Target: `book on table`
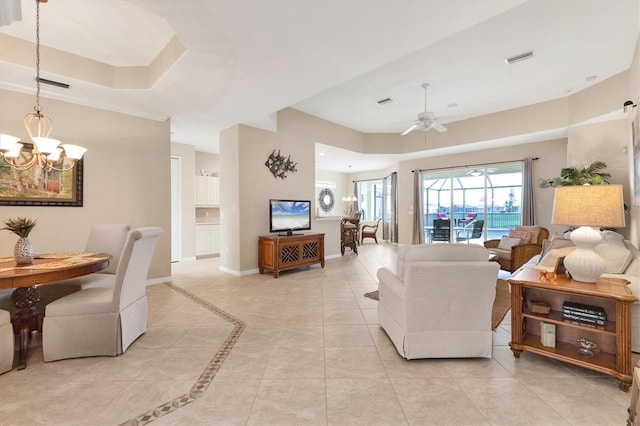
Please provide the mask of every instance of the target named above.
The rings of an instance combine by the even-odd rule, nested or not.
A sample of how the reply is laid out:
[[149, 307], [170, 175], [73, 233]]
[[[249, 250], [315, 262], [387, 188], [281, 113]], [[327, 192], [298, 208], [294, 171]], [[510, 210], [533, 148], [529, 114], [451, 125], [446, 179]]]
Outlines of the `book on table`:
[[587, 324], [591, 325], [604, 326], [606, 321], [606, 313], [603, 308], [596, 306], [582, 304], [573, 302], [565, 301], [562, 306], [562, 318], [572, 321], [577, 321], [582, 324]]
[[596, 306], [582, 304], [573, 302], [565, 301], [562, 306], [562, 310], [565, 311], [565, 310], [583, 314], [588, 315], [596, 316], [603, 319], [606, 319], [606, 313], [603, 308]]

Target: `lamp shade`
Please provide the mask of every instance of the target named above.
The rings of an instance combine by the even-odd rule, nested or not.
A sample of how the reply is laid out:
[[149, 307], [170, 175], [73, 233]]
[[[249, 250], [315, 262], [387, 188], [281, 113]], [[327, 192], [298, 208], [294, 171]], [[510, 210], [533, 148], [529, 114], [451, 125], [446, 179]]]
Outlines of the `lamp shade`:
[[32, 137], [32, 139], [36, 145], [38, 151], [44, 154], [51, 154], [58, 145], [60, 145], [60, 141], [58, 140], [46, 137]]
[[19, 157], [21, 151], [22, 145], [23, 147], [22, 143], [17, 143], [8, 150], [10, 151], [5, 152], [4, 155], [5, 159], [9, 158], [13, 158], [14, 159]]
[[60, 156], [63, 150], [61, 149], [63, 148], [53, 148], [52, 152], [47, 156], [47, 161], [54, 162], [58, 162], [60, 158]]
[[591, 185], [589, 186], [564, 186], [556, 187], [554, 198], [552, 223], [560, 225], [602, 227], [625, 227], [623, 194], [622, 185]]
[[591, 283], [596, 282], [598, 278], [605, 270], [605, 260], [592, 249], [602, 240], [598, 227], [625, 227], [623, 196], [621, 185], [595, 185], [593, 186], [569, 186], [557, 187], [555, 191], [552, 224], [580, 226], [572, 232], [570, 237], [576, 249], [565, 257], [564, 265], [575, 281]]
[[[4, 134], [0, 134], [0, 150], [4, 152], [14, 150], [20, 139], [19, 137], [11, 136], [13, 135]], [[23, 145], [17, 145], [21, 147]]]
[[63, 144], [62, 147], [63, 147], [65, 151], [65, 155], [69, 158], [74, 160], [78, 160], [82, 158], [83, 154], [88, 150], [85, 148], [77, 145], [69, 144]]

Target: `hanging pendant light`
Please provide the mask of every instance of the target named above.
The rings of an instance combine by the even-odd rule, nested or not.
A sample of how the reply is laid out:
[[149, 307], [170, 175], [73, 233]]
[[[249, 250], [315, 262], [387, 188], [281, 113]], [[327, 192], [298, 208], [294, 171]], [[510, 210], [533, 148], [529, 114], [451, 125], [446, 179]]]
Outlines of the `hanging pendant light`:
[[[357, 201], [357, 200], [356, 196], [352, 193], [348, 195], [347, 195], [342, 198], [342, 201], [347, 202], [353, 202]], [[351, 165], [348, 166], [349, 170], [349, 175], [351, 175]]]
[[75, 165], [76, 161], [81, 159], [86, 149], [80, 146], [68, 144], [63, 144], [58, 140], [49, 137], [53, 126], [52, 120], [42, 113], [42, 108], [40, 104], [40, 3], [46, 3], [48, 0], [36, 0], [36, 103], [34, 107], [34, 112], [27, 114], [24, 118], [24, 124], [32, 143], [31, 158], [23, 162], [19, 161], [20, 153], [24, 145], [20, 142], [20, 138], [5, 134], [0, 134], [0, 153], [7, 164], [18, 170], [28, 170], [36, 165], [48, 172], [53, 170], [64, 171], [72, 169]]

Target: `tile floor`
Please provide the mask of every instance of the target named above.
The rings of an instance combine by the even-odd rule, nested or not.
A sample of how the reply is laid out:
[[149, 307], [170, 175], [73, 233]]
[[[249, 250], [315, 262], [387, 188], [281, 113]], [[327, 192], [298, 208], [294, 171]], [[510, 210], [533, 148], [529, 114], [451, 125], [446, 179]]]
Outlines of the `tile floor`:
[[368, 243], [360, 247], [359, 257], [347, 252], [344, 257], [329, 260], [323, 270], [318, 265], [284, 273], [276, 280], [270, 274], [236, 277], [218, 272], [218, 258], [173, 264], [173, 285], [158, 285], [147, 288], [150, 307], [148, 332], [136, 341], [124, 355], [115, 358], [97, 357], [44, 363], [37, 335], [26, 370], [0, 374], [0, 425], [108, 425], [123, 424], [194, 425], [392, 425], [625, 425], [629, 394], [619, 391], [614, 378], [526, 353], [516, 360], [507, 346], [509, 339], [509, 316], [495, 333], [493, 359], [402, 360], [377, 322], [376, 302], [361, 295], [377, 288], [375, 274], [377, 268], [395, 263], [393, 245]]

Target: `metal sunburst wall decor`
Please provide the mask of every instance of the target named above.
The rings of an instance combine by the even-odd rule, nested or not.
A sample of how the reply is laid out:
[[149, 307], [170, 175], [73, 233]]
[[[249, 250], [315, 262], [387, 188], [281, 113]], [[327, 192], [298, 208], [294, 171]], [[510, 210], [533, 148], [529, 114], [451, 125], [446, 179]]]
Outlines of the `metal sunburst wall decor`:
[[281, 155], [280, 150], [276, 152], [275, 148], [270, 155], [264, 165], [271, 171], [275, 178], [280, 178], [284, 179], [288, 176], [285, 174], [289, 172], [293, 173], [297, 171], [296, 167], [297, 163], [293, 162], [290, 158], [290, 154], [287, 158]]

